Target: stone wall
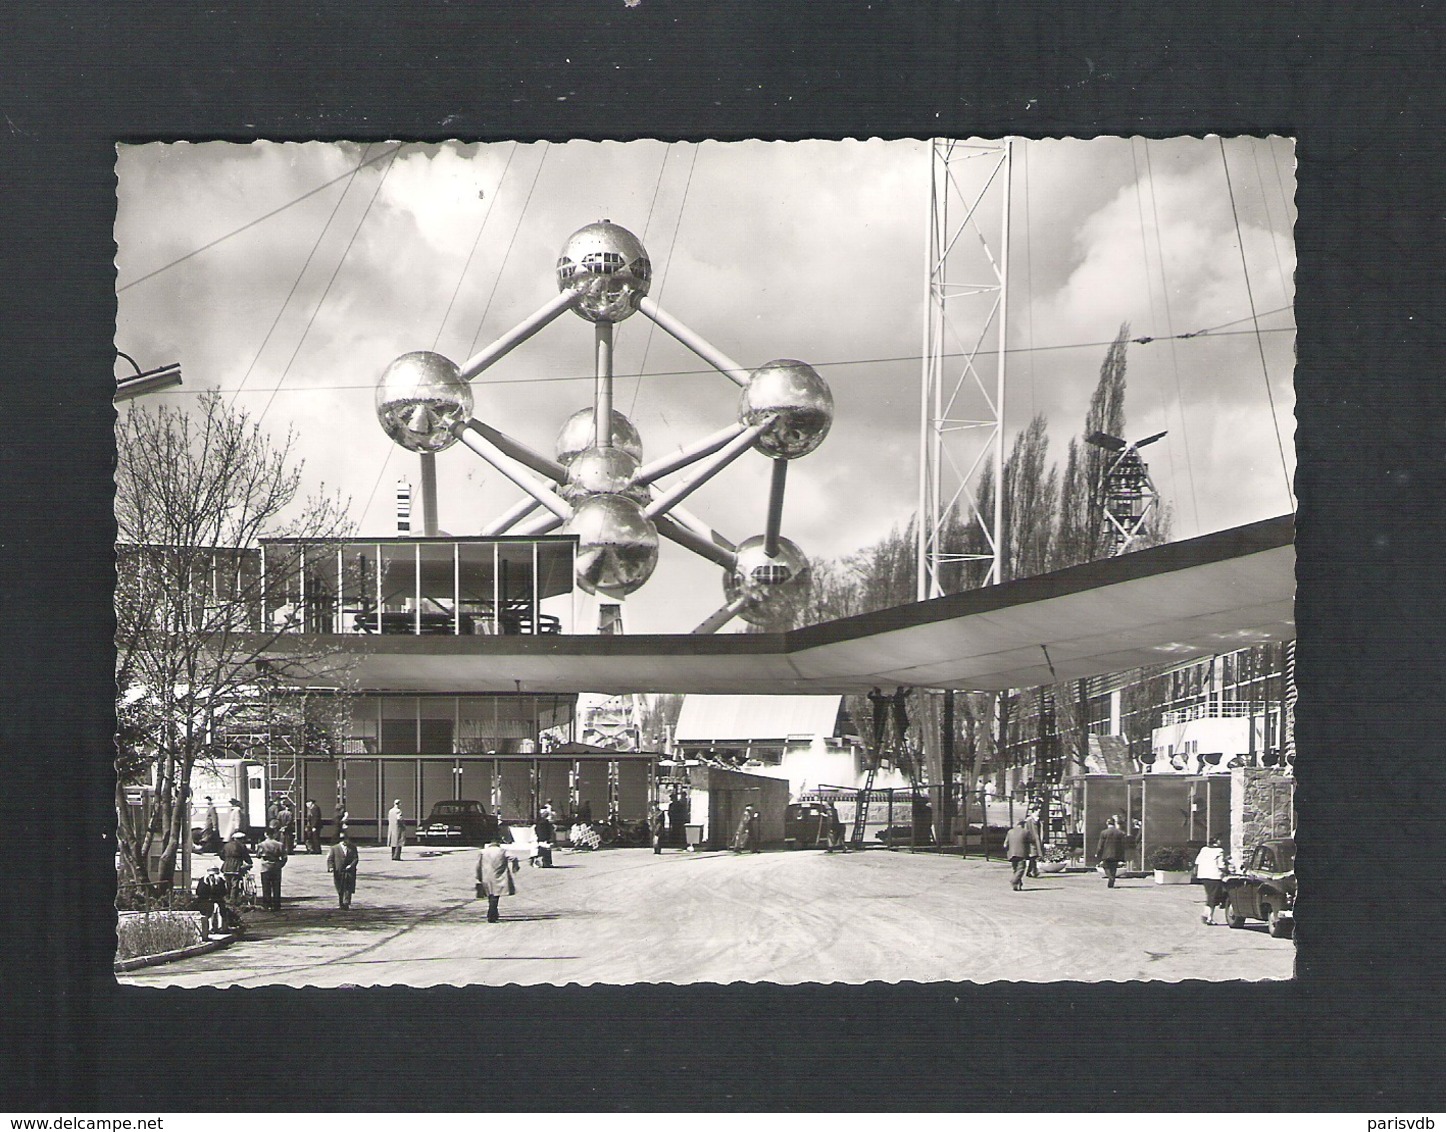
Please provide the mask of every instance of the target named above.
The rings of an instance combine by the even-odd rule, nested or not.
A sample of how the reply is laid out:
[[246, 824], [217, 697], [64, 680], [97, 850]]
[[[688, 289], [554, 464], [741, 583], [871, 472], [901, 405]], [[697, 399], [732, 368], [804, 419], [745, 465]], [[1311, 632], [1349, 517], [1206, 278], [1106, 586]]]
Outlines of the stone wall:
[[1295, 783], [1293, 777], [1274, 768], [1258, 767], [1236, 767], [1231, 770], [1231, 790], [1230, 859], [1237, 867], [1243, 864], [1247, 853], [1260, 841], [1273, 837], [1293, 836], [1295, 825], [1293, 804]]

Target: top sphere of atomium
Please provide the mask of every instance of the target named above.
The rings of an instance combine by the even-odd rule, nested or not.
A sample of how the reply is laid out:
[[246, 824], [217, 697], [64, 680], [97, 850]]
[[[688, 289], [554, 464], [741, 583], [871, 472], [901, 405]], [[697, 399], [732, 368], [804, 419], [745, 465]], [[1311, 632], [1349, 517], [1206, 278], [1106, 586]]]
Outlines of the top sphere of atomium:
[[391, 439], [408, 450], [421, 453], [440, 452], [456, 442], [452, 427], [470, 419], [474, 402], [470, 385], [461, 378], [458, 365], [441, 355], [426, 350], [401, 355], [386, 368], [376, 383], [375, 403], [379, 424]]
[[777, 414], [774, 423], [757, 438], [753, 446], [767, 456], [791, 460], [809, 453], [818, 447], [830, 429], [834, 410], [833, 398], [825, 381], [806, 363], [790, 359], [777, 359], [753, 371], [740, 399], [739, 421], [752, 427], [769, 414]]
[[724, 572], [725, 599], [731, 604], [740, 598], [744, 601], [737, 615], [752, 624], [768, 626], [788, 623], [801, 610], [807, 598], [810, 569], [807, 558], [796, 544], [786, 538], [778, 537], [777, 554], [770, 558], [765, 551], [766, 539], [760, 535], [745, 540], [738, 545], [736, 564], [733, 570]]
[[651, 278], [651, 265], [642, 244], [631, 232], [605, 219], [579, 229], [569, 237], [557, 261], [557, 280], [560, 291], [572, 291], [581, 297], [575, 309], [580, 316], [595, 323], [618, 323], [633, 314], [639, 301], [648, 294]]
[[572, 414], [564, 423], [557, 438], [555, 449], [557, 461], [567, 466], [580, 454], [596, 446], [621, 448], [641, 463], [643, 449], [640, 436], [636, 428], [626, 416], [617, 410], [612, 411], [610, 438], [602, 438], [594, 445], [594, 408], [586, 407]]

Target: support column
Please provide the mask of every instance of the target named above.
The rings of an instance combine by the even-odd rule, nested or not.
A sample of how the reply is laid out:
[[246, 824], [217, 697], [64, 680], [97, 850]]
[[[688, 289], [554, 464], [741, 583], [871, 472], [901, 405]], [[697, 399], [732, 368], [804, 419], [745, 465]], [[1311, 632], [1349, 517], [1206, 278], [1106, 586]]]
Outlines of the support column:
[[420, 454], [421, 470], [421, 486], [423, 521], [423, 536], [428, 537], [438, 537], [437, 481], [436, 476], [436, 453], [425, 452]]
[[596, 361], [594, 427], [594, 445], [599, 447], [610, 446], [612, 437], [611, 422], [613, 407], [613, 323], [600, 322], [595, 325]]

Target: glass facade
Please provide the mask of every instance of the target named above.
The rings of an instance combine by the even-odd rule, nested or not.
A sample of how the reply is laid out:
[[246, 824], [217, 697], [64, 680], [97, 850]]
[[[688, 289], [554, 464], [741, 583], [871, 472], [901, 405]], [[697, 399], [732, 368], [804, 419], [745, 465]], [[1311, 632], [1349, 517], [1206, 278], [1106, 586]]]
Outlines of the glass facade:
[[431, 538], [307, 542], [279, 539], [263, 541], [259, 558], [263, 594], [256, 620], [271, 631], [323, 634], [500, 635], [568, 633], [573, 631], [572, 600], [576, 539], [570, 535], [531, 538], [503, 537], [481, 539]]

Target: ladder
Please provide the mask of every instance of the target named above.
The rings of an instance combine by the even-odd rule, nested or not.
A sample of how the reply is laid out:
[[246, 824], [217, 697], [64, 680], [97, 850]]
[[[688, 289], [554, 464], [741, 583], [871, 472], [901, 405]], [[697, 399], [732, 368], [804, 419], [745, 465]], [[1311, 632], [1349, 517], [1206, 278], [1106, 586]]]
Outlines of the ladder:
[[869, 813], [872, 789], [881, 759], [880, 753], [876, 749], [867, 774], [865, 785], [858, 793], [854, 822], [849, 843], [860, 848], [864, 845], [865, 829]]

